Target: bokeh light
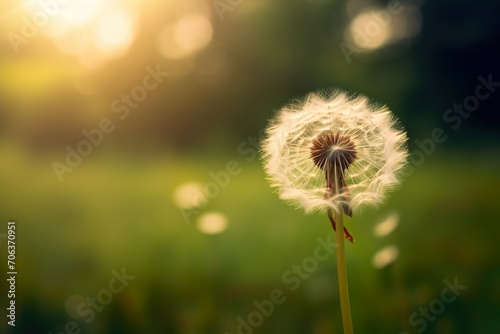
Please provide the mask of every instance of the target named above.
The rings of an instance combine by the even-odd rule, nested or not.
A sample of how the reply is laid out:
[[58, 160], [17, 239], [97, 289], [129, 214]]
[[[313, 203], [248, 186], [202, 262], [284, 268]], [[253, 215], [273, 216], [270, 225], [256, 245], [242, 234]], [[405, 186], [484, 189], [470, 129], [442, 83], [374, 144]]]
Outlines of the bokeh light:
[[56, 1], [44, 3], [33, 1], [27, 6], [28, 16], [42, 16], [47, 18], [40, 26], [42, 35], [53, 41], [59, 51], [64, 54], [76, 56], [80, 63], [88, 68], [100, 68], [111, 60], [123, 56], [127, 52], [135, 38], [138, 29], [137, 18], [137, 3], [126, 1], [116, 1], [112, 0], [104, 1], [93, 0], [89, 1], [82, 1], [78, 0], [60, 4]]
[[398, 226], [399, 222], [399, 214], [396, 212], [391, 212], [387, 217], [387, 218], [379, 223], [373, 228], [373, 232], [375, 236], [382, 237], [387, 235], [394, 231], [394, 229]]
[[381, 269], [387, 266], [392, 263], [397, 259], [399, 254], [398, 247], [393, 245], [390, 245], [380, 250], [376, 253], [374, 255], [372, 259], [372, 264], [375, 268], [380, 269]]
[[113, 12], [107, 13], [103, 17], [98, 27], [96, 43], [97, 47], [102, 53], [113, 57], [123, 55], [129, 48], [134, 38], [134, 24], [132, 15], [124, 11], [117, 11]]
[[346, 37], [359, 48], [368, 51], [376, 49], [388, 43], [392, 36], [392, 28], [391, 24], [382, 24], [383, 17], [377, 10], [370, 10], [359, 14], [352, 20], [347, 31]]
[[179, 208], [188, 209], [196, 208], [200, 206], [206, 202], [207, 198], [203, 191], [203, 184], [196, 182], [187, 182], [178, 186], [174, 191], [173, 198], [174, 202]]
[[186, 57], [205, 47], [211, 41], [213, 32], [212, 26], [210, 20], [204, 15], [197, 13], [190, 13], [182, 16], [173, 23], [166, 25], [159, 34], [157, 40], [157, 46], [160, 53], [164, 56], [171, 59], [178, 59]]
[[352, 0], [347, 2], [346, 9], [347, 13], [352, 17], [350, 22], [346, 28], [344, 34], [345, 39], [361, 52], [371, 52], [386, 46], [414, 38], [420, 31], [421, 25], [420, 10], [416, 5], [408, 2], [395, 2], [396, 5], [389, 3], [387, 8], [372, 5], [367, 7], [362, 1], [356, 0]]
[[219, 212], [208, 212], [199, 216], [197, 222], [197, 227], [202, 233], [209, 234], [217, 234], [221, 233], [227, 229], [228, 223], [227, 217], [223, 214]]

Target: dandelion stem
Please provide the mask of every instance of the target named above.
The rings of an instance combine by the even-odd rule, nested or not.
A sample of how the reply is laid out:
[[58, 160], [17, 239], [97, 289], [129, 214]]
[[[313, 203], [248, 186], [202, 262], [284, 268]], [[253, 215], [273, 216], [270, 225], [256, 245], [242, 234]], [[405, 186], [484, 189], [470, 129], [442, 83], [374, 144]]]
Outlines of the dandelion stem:
[[344, 334], [353, 334], [353, 329], [350, 305], [348, 289], [347, 275], [345, 257], [344, 237], [344, 233], [343, 214], [339, 213], [336, 218], [337, 227], [336, 231], [337, 253], [337, 267], [338, 275], [339, 291], [343, 324]]

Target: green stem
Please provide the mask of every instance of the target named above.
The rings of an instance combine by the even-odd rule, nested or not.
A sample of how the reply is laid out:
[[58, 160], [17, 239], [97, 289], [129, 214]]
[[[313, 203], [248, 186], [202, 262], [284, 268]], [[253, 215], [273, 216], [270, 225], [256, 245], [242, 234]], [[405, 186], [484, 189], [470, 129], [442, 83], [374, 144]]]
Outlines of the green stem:
[[339, 291], [341, 307], [342, 318], [343, 322], [344, 334], [353, 334], [353, 329], [350, 305], [348, 289], [347, 275], [345, 257], [344, 236], [344, 232], [343, 215], [341, 212], [335, 219], [337, 225], [336, 231], [337, 253], [337, 261], [338, 275]]

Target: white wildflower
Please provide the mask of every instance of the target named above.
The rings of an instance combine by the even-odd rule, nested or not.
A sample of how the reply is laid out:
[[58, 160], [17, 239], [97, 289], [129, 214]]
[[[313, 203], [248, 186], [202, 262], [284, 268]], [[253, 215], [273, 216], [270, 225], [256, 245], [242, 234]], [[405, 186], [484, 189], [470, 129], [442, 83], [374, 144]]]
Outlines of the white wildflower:
[[338, 215], [342, 212], [350, 216], [362, 205], [377, 205], [383, 201], [386, 190], [398, 184], [398, 175], [404, 166], [408, 155], [406, 147], [406, 133], [396, 127], [396, 121], [387, 107], [370, 104], [366, 97], [360, 95], [351, 97], [341, 91], [334, 91], [328, 94], [320, 93], [310, 93], [305, 99], [283, 107], [267, 128], [266, 137], [262, 144], [262, 153], [267, 173], [272, 185], [278, 188], [280, 197], [302, 208], [307, 212], [326, 209], [333, 224], [333, 212]]

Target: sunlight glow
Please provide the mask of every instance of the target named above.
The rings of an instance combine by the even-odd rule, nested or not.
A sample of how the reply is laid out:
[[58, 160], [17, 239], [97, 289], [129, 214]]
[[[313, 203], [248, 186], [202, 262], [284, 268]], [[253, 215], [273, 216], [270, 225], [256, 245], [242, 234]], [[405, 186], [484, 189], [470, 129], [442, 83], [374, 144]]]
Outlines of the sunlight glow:
[[160, 53], [164, 56], [171, 59], [178, 59], [186, 57], [194, 53], [208, 45], [212, 38], [213, 30], [210, 20], [202, 14], [195, 13], [192, 13], [181, 16], [177, 21], [172, 24], [167, 25], [163, 28], [158, 36], [157, 43], [157, 47]]
[[107, 55], [122, 54], [127, 51], [134, 37], [134, 30], [133, 17], [124, 11], [117, 11], [112, 13], [108, 13], [102, 18], [97, 31], [97, 35], [96, 44], [98, 48], [102, 53]]
[[202, 48], [208, 44], [212, 37], [212, 26], [209, 20], [205, 16], [198, 14], [189, 14], [182, 17], [177, 23], [174, 28], [174, 37], [175, 41], [180, 47], [184, 51], [189, 53]]
[[54, 38], [66, 35], [76, 28], [86, 28], [91, 25], [96, 16], [105, 9], [107, 1], [91, 0], [73, 0], [66, 3], [59, 4], [58, 2], [47, 4], [42, 8], [40, 3], [33, 1], [29, 7], [31, 11], [35, 16], [38, 13], [48, 13], [48, 23], [42, 28], [42, 33], [48, 37]]
[[46, 19], [41, 30], [42, 35], [52, 40], [56, 46], [57, 50], [63, 54], [75, 56], [84, 67], [97, 68], [105, 64], [110, 60], [123, 56], [129, 49], [135, 38], [137, 30], [137, 10], [138, 2], [110, 0], [103, 1], [95, 0], [74, 0], [60, 3], [55, 1], [48, 4], [34, 1], [25, 7], [31, 12], [31, 16], [45, 15]]
[[61, 16], [62, 20], [69, 23], [74, 26], [82, 26], [90, 23], [90, 22], [102, 8], [102, 7], [106, 5], [106, 1], [92, 0], [79, 0], [75, 1], [71, 1], [65, 4], [61, 5], [61, 11], [59, 15]]

